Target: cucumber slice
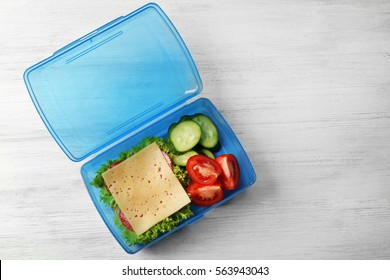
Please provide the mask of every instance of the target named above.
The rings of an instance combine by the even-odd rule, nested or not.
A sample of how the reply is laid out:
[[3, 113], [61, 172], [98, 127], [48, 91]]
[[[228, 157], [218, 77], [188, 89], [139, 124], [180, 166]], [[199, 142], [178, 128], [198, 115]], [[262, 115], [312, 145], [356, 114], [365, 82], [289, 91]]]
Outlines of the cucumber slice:
[[169, 127], [168, 131], [166, 141], [167, 139], [167, 143], [170, 150], [174, 153], [178, 152], [176, 150], [176, 149], [172, 143], [171, 138], [170, 140], [170, 135], [172, 130], [177, 124], [178, 123], [174, 123]]
[[212, 121], [206, 116], [202, 114], [200, 114], [191, 119], [195, 122], [200, 126], [202, 132], [201, 135], [200, 143], [203, 147], [207, 148], [211, 148], [215, 147], [218, 143], [218, 131], [216, 127]]
[[213, 159], [215, 159], [215, 158], [214, 154], [210, 151], [204, 148], [201, 148], [200, 150], [200, 154], [201, 153]]
[[215, 159], [214, 153], [211, 151], [205, 148], [200, 145], [198, 145], [194, 148], [194, 152], [195, 151], [199, 154], [200, 154], [204, 155], [213, 159]]
[[183, 154], [179, 155], [175, 155], [173, 156], [173, 160], [174, 164], [181, 166], [186, 166], [187, 162], [190, 157], [198, 154], [198, 153], [192, 150], [190, 150]]
[[177, 124], [170, 130], [169, 134], [169, 138], [175, 149], [179, 152], [185, 152], [190, 150], [197, 145], [200, 140], [201, 136], [201, 129], [199, 125], [195, 122], [191, 120], [183, 121]]

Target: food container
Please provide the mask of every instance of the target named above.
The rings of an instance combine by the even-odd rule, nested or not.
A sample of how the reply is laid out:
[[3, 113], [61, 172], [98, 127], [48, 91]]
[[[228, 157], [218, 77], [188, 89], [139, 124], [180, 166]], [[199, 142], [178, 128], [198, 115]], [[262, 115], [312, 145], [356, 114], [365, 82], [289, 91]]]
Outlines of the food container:
[[[256, 175], [248, 157], [233, 131], [215, 106], [206, 98], [194, 99], [202, 91], [202, 83], [195, 64], [187, 48], [179, 34], [169, 19], [158, 5], [150, 3], [125, 16], [120, 17], [97, 29], [57, 51], [51, 56], [26, 70], [24, 79], [33, 102], [47, 128], [57, 143], [72, 161], [81, 161], [91, 157], [81, 168], [81, 174], [91, 198], [103, 220], [111, 232], [127, 253], [134, 253], [162, 239], [175, 231], [200, 219], [209, 211], [237, 195], [255, 182]], [[210, 207], [191, 206], [194, 216], [184, 221], [173, 230], [162, 235], [148, 244], [129, 246], [123, 238], [120, 230], [113, 222], [113, 210], [100, 201], [100, 190], [90, 184], [99, 168], [108, 160], [118, 158], [119, 153], [136, 145], [146, 136], [165, 137], [169, 126], [179, 120], [181, 116], [202, 113], [210, 117], [218, 129], [221, 149], [217, 154], [232, 153], [237, 157], [241, 172], [240, 186], [232, 191], [225, 191], [223, 200]]]

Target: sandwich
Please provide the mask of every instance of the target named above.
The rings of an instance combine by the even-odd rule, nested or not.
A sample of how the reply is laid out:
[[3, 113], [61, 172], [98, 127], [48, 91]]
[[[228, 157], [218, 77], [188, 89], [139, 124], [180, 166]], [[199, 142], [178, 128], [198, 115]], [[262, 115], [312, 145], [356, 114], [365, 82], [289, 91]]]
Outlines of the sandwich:
[[117, 160], [109, 161], [98, 170], [97, 175], [91, 184], [101, 189], [101, 200], [114, 211], [114, 222], [122, 231], [123, 237], [129, 245], [142, 244], [148, 243], [164, 233], [173, 229], [180, 223], [193, 215], [190, 209], [190, 199], [185, 189], [189, 182], [188, 174], [184, 168], [172, 164], [170, 157], [171, 152], [169, 146], [164, 139], [155, 137], [147, 137], [140, 144], [130, 150], [121, 153]]

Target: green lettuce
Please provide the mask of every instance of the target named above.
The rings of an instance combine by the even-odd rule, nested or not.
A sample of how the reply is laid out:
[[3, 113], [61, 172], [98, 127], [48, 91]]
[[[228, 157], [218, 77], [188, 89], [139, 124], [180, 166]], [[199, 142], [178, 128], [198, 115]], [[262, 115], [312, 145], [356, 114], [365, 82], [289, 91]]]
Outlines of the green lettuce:
[[[90, 184], [100, 189], [100, 200], [108, 207], [112, 208], [115, 214], [114, 217], [114, 223], [122, 232], [123, 237], [129, 245], [142, 244], [146, 244], [155, 239], [160, 235], [173, 229], [182, 221], [194, 215], [190, 209], [190, 204], [187, 205], [168, 217], [161, 221], [139, 236], [135, 234], [135, 232], [129, 230], [121, 223], [119, 216], [119, 208], [114, 198], [104, 185], [104, 180], [102, 175], [114, 163], [125, 160], [149, 145], [154, 142], [158, 143], [159, 148], [172, 157], [173, 152], [168, 143], [163, 138], [153, 137], [146, 137], [137, 145], [128, 150], [121, 152], [117, 160], [109, 160], [101, 166], [101, 167], [96, 173], [95, 177]], [[184, 187], [188, 186], [190, 179], [185, 168], [173, 164], [173, 172]]]
[[185, 167], [183, 167], [173, 164], [173, 172], [180, 182], [184, 187], [188, 187], [189, 183], [190, 185], [191, 180]]

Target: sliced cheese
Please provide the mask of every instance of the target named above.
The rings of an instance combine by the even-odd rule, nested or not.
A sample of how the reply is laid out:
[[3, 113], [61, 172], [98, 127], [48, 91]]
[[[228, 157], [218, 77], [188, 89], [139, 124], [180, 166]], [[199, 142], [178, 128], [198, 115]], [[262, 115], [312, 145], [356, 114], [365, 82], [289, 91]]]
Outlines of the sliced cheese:
[[137, 235], [140, 235], [162, 220], [179, 210], [190, 202], [190, 200], [187, 194], [169, 166], [156, 143], [153, 143], [144, 149], [102, 174], [104, 180], [115, 200]]

